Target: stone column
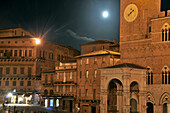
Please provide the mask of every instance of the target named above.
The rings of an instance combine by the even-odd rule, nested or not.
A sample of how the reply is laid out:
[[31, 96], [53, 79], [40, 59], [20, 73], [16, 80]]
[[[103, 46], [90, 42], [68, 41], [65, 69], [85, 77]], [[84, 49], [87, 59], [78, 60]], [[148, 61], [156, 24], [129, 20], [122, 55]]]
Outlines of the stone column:
[[123, 98], [122, 91], [117, 91], [117, 111], [118, 109], [119, 113], [122, 113], [122, 106], [123, 106], [122, 102]]
[[107, 113], [107, 89], [101, 89], [100, 100], [101, 100], [100, 105], [100, 113]]
[[146, 103], [146, 93], [142, 91], [140, 91], [139, 94], [139, 112], [142, 113], [146, 113], [146, 106], [147, 108]]

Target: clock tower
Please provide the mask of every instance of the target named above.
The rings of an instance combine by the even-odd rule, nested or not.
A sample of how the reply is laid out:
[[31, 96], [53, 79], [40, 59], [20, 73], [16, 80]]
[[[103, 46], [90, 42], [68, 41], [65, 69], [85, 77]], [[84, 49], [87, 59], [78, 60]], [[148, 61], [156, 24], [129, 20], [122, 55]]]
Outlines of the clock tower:
[[[159, 18], [162, 14], [163, 12], [159, 11], [161, 10], [161, 0], [121, 0], [120, 3], [121, 8], [120, 9], [120, 45], [121, 59], [122, 63], [127, 62], [125, 63], [137, 63], [141, 65], [141, 64], [141, 63], [136, 62], [136, 59], [136, 58], [141, 57], [145, 57], [147, 53], [150, 51], [145, 51], [146, 53], [145, 55], [141, 54], [140, 49], [146, 49], [145, 47], [151, 44], [153, 40], [152, 41], [151, 32], [151, 27], [152, 19]], [[130, 59], [135, 59], [135, 60], [128, 60]], [[146, 66], [144, 65], [142, 63], [143, 66]]]

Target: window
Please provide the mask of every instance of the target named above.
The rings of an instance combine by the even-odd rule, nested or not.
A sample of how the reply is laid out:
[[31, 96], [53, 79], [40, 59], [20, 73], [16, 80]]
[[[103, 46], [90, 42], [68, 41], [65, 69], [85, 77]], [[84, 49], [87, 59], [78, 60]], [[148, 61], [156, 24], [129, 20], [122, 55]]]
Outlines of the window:
[[63, 75], [64, 74], [63, 82], [66, 82], [66, 73], [64, 71]]
[[70, 85], [70, 92], [72, 92], [72, 85]]
[[5, 86], [9, 86], [9, 81], [6, 81], [5, 84]]
[[82, 65], [82, 58], [80, 61], [80, 65]]
[[22, 43], [25, 43], [25, 41], [22, 41]]
[[149, 34], [151, 31], [151, 26], [149, 26]]
[[44, 90], [44, 95], [48, 95], [48, 90]]
[[24, 86], [24, 81], [20, 81], [20, 86]]
[[94, 78], [98, 77], [97, 76], [97, 70], [95, 70], [94, 73]]
[[10, 41], [8, 41], [8, 44], [10, 44]]
[[5, 41], [1, 41], [1, 44], [5, 43], [3, 42]]
[[56, 86], [56, 92], [59, 92], [59, 86]]
[[80, 71], [80, 78], [82, 78], [82, 71]]
[[13, 69], [13, 74], [17, 74], [17, 68], [15, 66]]
[[13, 81], [13, 86], [16, 86], [16, 81]]
[[27, 58], [27, 50], [25, 50], [25, 55]]
[[15, 44], [19, 43], [17, 42], [19, 41], [15, 41]]
[[59, 73], [57, 73], [57, 79], [59, 79]]
[[101, 49], [104, 49], [104, 46], [101, 46]]
[[88, 94], [88, 89], [86, 89], [85, 94], [86, 98]]
[[22, 50], [19, 50], [19, 56], [22, 56]]
[[14, 56], [17, 56], [17, 52], [19, 51], [15, 50], [14, 51]]
[[31, 81], [27, 81], [27, 86], [31, 86]]
[[8, 66], [6, 69], [6, 74], [10, 74], [10, 68]]
[[28, 67], [28, 76], [31, 76], [32, 72], [32, 68], [30, 67]]
[[94, 64], [97, 64], [97, 58], [95, 56], [94, 60]]
[[0, 68], [0, 76], [2, 76], [3, 72], [3, 68]]
[[163, 66], [165, 67], [162, 69], [162, 84], [170, 84], [170, 75], [169, 68], [167, 66]]
[[53, 83], [53, 74], [51, 74], [51, 83]]
[[74, 72], [70, 72], [70, 79], [72, 79], [73, 73]]
[[39, 52], [39, 56], [41, 57], [41, 49]]
[[29, 50], [29, 57], [32, 57], [32, 50]]
[[89, 64], [89, 58], [86, 59], [86, 64]]
[[153, 73], [150, 67], [148, 67], [147, 70], [147, 84], [153, 84]]
[[53, 95], [53, 90], [50, 90], [50, 95]]
[[170, 41], [170, 34], [169, 36], [170, 32], [170, 27], [168, 23], [165, 23], [162, 28], [162, 41]]
[[88, 78], [88, 74], [89, 74], [87, 69], [86, 72], [86, 78]]
[[64, 85], [63, 87], [63, 94], [65, 94], [65, 89], [66, 89]]
[[12, 56], [13, 50], [10, 50], [10, 56]]
[[102, 63], [105, 63], [105, 57], [102, 57]]
[[24, 74], [24, 67], [21, 67], [20, 70], [20, 74]]

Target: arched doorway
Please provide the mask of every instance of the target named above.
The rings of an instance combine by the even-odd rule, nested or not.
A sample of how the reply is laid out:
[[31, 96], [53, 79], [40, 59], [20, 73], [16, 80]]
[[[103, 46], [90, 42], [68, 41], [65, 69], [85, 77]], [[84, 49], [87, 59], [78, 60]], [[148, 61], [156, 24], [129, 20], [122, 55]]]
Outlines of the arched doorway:
[[168, 113], [167, 110], [168, 112], [167, 107], [167, 103], [164, 103], [163, 106], [163, 113]]
[[120, 111], [121, 107], [118, 106], [121, 105], [121, 94], [123, 87], [122, 83], [118, 80], [116, 79], [112, 79], [114, 80], [111, 80], [108, 86], [108, 93], [107, 108], [107, 112], [110, 113], [118, 113]]
[[147, 113], [154, 113], [154, 107], [152, 103], [151, 102], [147, 102]]
[[135, 99], [131, 99], [130, 102], [130, 107], [131, 105], [130, 112], [131, 113], [137, 113], [137, 101]]
[[138, 108], [139, 104], [138, 106], [139, 98], [139, 87], [138, 83], [134, 81], [134, 83], [133, 81], [130, 85], [130, 99], [131, 97], [130, 104], [131, 107], [130, 108], [130, 113], [138, 113], [139, 109], [138, 111], [139, 106]]

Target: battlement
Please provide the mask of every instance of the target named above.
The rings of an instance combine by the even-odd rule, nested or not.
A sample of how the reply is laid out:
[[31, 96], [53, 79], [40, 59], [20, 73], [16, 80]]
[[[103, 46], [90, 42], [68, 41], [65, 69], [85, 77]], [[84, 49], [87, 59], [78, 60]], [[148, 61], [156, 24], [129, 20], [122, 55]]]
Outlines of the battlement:
[[165, 11], [161, 11], [158, 16], [159, 17], [161, 17], [170, 16], [170, 10], [167, 10], [167, 12]]

